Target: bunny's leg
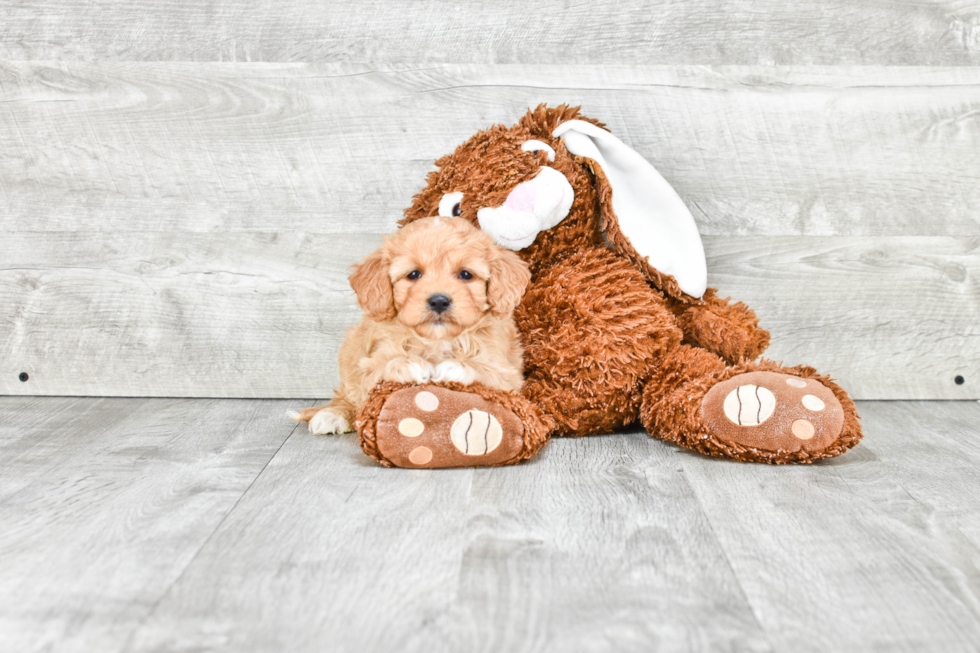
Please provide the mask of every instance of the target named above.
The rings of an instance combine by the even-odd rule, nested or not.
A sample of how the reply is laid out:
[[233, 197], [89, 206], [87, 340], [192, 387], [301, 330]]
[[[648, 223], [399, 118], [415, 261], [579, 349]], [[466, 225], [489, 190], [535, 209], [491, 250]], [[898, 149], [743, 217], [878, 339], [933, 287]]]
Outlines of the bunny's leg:
[[653, 435], [708, 455], [766, 463], [810, 462], [839, 455], [857, 444], [862, 436], [854, 403], [839, 386], [809, 367], [786, 368], [766, 360], [729, 366], [718, 356], [703, 349], [683, 345], [665, 359], [656, 363], [644, 388], [640, 415], [642, 424]]

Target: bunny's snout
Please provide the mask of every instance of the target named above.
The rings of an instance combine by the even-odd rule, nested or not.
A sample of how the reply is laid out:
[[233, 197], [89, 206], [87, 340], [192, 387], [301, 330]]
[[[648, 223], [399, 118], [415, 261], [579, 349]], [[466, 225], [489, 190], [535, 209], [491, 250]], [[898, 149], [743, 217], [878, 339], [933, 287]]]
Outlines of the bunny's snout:
[[567, 216], [574, 200], [574, 191], [564, 175], [551, 167], [543, 166], [535, 177], [514, 187], [501, 207], [485, 207], [478, 210], [477, 215], [481, 229], [491, 235], [498, 244], [513, 251], [518, 251], [530, 245], [540, 232], [554, 227]]

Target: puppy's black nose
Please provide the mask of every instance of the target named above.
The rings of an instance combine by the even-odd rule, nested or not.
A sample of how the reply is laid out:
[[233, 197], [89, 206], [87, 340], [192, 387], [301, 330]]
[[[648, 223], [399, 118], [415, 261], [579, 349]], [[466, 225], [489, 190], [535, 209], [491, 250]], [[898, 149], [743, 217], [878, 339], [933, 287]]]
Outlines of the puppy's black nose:
[[430, 309], [435, 313], [440, 314], [448, 310], [451, 305], [451, 299], [445, 295], [437, 294], [429, 297], [427, 302]]

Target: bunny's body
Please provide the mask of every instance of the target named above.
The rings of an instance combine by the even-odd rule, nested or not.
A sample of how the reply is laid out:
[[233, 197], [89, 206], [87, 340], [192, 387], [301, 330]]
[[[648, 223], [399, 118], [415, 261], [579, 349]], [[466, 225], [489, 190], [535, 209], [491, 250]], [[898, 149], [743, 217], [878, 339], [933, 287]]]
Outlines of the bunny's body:
[[[541, 106], [510, 127], [497, 126], [473, 136], [450, 156], [443, 157], [406, 214], [405, 223], [433, 214], [458, 215], [478, 225], [503, 246], [516, 251], [529, 264], [533, 278], [515, 316], [526, 353], [523, 398], [546, 415], [554, 435], [577, 436], [604, 433], [639, 420], [651, 434], [706, 454], [764, 462], [805, 462], [838, 455], [859, 442], [861, 434], [853, 404], [844, 391], [809, 367], [784, 368], [765, 360], [753, 362], [768, 344], [770, 334], [759, 328], [752, 310], [720, 299], [705, 285], [704, 256], [693, 220], [678, 197], [650, 165], [592, 120], [565, 106], [552, 109]], [[365, 415], [371, 438], [385, 439], [384, 427]]]

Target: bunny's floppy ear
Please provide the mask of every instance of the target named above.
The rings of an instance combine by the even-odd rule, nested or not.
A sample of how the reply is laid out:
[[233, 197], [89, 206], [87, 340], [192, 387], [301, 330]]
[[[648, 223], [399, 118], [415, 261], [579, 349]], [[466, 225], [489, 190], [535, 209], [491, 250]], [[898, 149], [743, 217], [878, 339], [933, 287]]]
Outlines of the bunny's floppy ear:
[[[605, 193], [599, 193], [603, 200], [603, 227], [609, 237], [619, 231], [641, 261], [645, 259], [660, 273], [674, 276], [681, 291], [695, 298], [703, 297], [707, 283], [706, 263], [702, 243], [693, 217], [677, 193], [649, 162], [609, 132], [583, 120], [571, 120], [558, 125], [552, 136], [561, 138], [569, 152], [577, 156], [591, 159], [601, 170], [594, 170], [598, 181], [608, 183], [611, 191], [611, 208]], [[611, 237], [615, 245], [622, 246], [618, 238]]]

